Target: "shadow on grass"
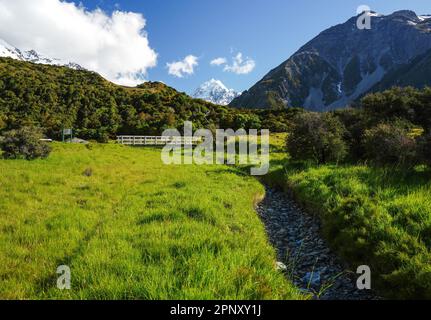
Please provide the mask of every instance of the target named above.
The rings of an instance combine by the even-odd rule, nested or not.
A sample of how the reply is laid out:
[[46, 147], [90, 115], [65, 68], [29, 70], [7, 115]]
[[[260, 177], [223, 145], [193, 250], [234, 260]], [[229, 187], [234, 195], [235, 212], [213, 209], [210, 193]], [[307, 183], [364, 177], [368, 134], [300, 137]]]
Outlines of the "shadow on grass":
[[146, 217], [143, 218], [138, 221], [138, 225], [146, 225], [158, 222], [170, 222], [175, 221], [180, 219], [181, 218], [177, 215], [173, 214], [153, 214], [153, 215]]
[[250, 175], [250, 172], [248, 167], [247, 166], [248, 170], [247, 170], [242, 167], [235, 167], [232, 166], [222, 169], [213, 170], [209, 170], [205, 172], [207, 176], [218, 176], [221, 174], [234, 174], [240, 177], [245, 177]]

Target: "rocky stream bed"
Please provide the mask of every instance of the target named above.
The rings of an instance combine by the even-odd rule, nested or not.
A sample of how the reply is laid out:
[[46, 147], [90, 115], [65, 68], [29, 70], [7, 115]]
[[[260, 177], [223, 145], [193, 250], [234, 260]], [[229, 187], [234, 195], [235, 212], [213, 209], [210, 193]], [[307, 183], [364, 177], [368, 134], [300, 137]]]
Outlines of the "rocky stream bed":
[[265, 225], [271, 242], [276, 249], [278, 257], [277, 268], [283, 271], [294, 284], [303, 291], [312, 294], [314, 299], [329, 300], [359, 300], [380, 299], [371, 291], [358, 289], [356, 283], [359, 275], [347, 269], [346, 265], [331, 251], [320, 235], [320, 223], [318, 219], [306, 213], [291, 199], [284, 193], [268, 188], [265, 200], [257, 206], [257, 211]]

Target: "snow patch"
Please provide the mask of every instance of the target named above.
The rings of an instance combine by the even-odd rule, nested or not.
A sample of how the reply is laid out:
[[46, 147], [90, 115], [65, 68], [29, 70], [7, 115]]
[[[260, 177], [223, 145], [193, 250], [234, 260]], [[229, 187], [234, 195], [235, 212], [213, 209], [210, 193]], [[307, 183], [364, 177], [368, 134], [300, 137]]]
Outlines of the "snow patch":
[[339, 82], [337, 85], [337, 90], [339, 94], [343, 94], [342, 87], [342, 82]]
[[417, 17], [422, 21], [426, 21], [425, 20], [431, 19], [431, 15], [422, 15], [420, 16]]
[[371, 12], [367, 14], [370, 16], [373, 17], [382, 17], [385, 15], [375, 12]]

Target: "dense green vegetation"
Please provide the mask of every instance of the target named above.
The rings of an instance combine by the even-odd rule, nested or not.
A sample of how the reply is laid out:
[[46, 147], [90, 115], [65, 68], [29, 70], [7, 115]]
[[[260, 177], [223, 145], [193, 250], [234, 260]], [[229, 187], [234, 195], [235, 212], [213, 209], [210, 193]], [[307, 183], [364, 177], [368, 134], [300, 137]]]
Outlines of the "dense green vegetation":
[[[31, 161], [19, 160], [0, 160], [0, 279], [0, 299], [42, 298], [81, 299], [296, 299], [302, 297], [275, 267], [275, 253], [268, 242], [263, 225], [254, 211], [254, 204], [263, 197], [264, 189], [255, 179], [245, 176], [235, 168], [223, 166], [167, 166], [161, 162], [159, 149], [136, 149], [115, 145], [68, 145], [54, 144], [54, 150], [48, 159]], [[61, 291], [56, 288], [57, 266], [70, 265], [72, 273], [72, 290]]]
[[346, 109], [325, 113], [301, 113], [293, 118], [287, 145], [291, 156], [296, 160], [305, 160], [319, 164], [339, 162], [343, 160], [348, 163], [368, 163], [376, 165], [394, 165], [404, 167], [411, 167], [418, 164], [428, 164], [429, 160], [427, 156], [430, 149], [431, 121], [431, 87], [420, 90], [408, 87], [409, 88], [395, 88], [383, 92], [368, 95], [361, 102], [360, 109]]
[[[279, 150], [272, 154], [273, 160], [272, 172], [266, 177], [267, 181], [291, 192], [302, 205], [322, 219], [324, 235], [333, 248], [355, 269], [358, 265], [369, 265], [372, 269], [374, 286], [384, 296], [394, 298], [414, 298], [431, 299], [431, 171], [430, 166], [431, 89], [395, 88], [384, 92], [369, 95], [362, 100], [360, 109], [349, 109], [323, 114], [299, 115], [288, 137], [273, 139], [273, 150]], [[328, 154], [340, 155], [340, 150], [347, 150], [347, 157], [328, 157]], [[287, 148], [283, 152], [283, 143]]]
[[60, 138], [61, 129], [73, 127], [80, 138], [93, 139], [104, 142], [118, 134], [161, 134], [165, 128], [182, 128], [184, 121], [193, 121], [196, 128], [207, 128], [258, 129], [262, 127], [277, 132], [286, 131], [290, 123], [289, 119], [299, 110], [279, 111], [265, 111], [253, 112], [246, 110], [237, 110], [194, 99], [161, 83], [147, 82], [135, 88], [128, 88], [115, 85], [105, 80], [97, 74], [86, 71], [78, 71], [67, 68], [33, 64], [0, 57], [0, 133], [2, 131], [30, 125], [43, 127], [50, 138]]

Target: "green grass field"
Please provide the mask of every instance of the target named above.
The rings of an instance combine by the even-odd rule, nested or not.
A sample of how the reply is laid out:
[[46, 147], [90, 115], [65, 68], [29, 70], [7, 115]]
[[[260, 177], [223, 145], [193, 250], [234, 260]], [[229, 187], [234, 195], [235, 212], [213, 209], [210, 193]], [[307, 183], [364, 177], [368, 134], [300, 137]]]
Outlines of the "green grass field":
[[[89, 146], [54, 144], [54, 151], [48, 159], [29, 162], [18, 160], [0, 160], [0, 298], [5, 299], [267, 299], [298, 299], [303, 298], [275, 267], [275, 254], [267, 239], [263, 225], [254, 211], [253, 205], [263, 197], [264, 188], [257, 180], [232, 167], [222, 166], [167, 166], [162, 163], [158, 149], [136, 149], [115, 145], [93, 145]], [[59, 265], [69, 265], [72, 272], [72, 290], [61, 291], [56, 287], [57, 275], [56, 270]]]
[[[34, 161], [0, 160], [0, 299], [300, 299], [304, 299], [275, 267], [275, 254], [267, 239], [264, 228], [252, 206], [264, 196], [264, 189], [257, 179], [249, 176], [247, 167], [237, 168], [230, 166], [168, 166], [161, 163], [160, 149], [126, 147], [112, 144], [90, 146], [54, 144], [54, 151], [48, 159]], [[331, 245], [354, 269], [361, 264], [370, 265], [373, 275], [373, 287], [389, 298], [431, 298], [431, 173], [428, 168], [418, 167], [411, 171], [363, 166], [314, 166], [290, 161], [284, 147], [286, 135], [280, 134], [271, 136], [271, 171], [264, 181], [289, 190], [307, 208], [322, 219], [324, 235]], [[60, 291], [56, 286], [58, 265], [69, 265], [72, 271], [72, 290]]]
[[431, 171], [425, 167], [417, 167], [411, 170], [400, 170], [396, 168], [382, 168], [354, 165], [335, 166], [335, 165], [316, 166], [290, 161], [283, 149], [286, 135], [278, 135], [272, 139], [274, 151], [278, 147], [281, 151], [272, 153], [272, 169], [266, 180], [293, 193], [297, 200], [313, 214], [317, 214], [322, 220], [324, 236], [339, 255], [349, 262], [354, 271], [359, 265], [367, 265], [371, 267], [374, 287], [387, 298], [420, 298], [431, 299]]

